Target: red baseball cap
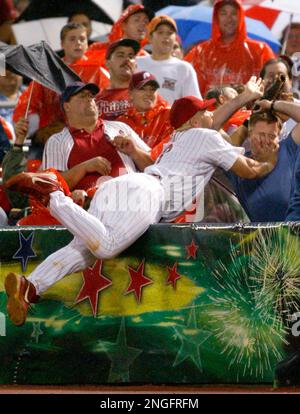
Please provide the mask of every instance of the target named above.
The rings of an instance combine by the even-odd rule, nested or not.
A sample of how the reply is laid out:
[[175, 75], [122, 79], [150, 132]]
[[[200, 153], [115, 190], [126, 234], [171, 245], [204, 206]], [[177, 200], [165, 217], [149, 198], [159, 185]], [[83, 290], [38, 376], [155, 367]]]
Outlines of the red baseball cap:
[[196, 114], [198, 111], [202, 111], [208, 108], [215, 103], [216, 99], [204, 100], [204, 101], [194, 96], [187, 96], [182, 98], [175, 100], [171, 108], [170, 113], [170, 122], [172, 126], [176, 129], [180, 127]]
[[140, 71], [142, 72], [137, 72], [133, 74], [130, 82], [129, 87], [130, 90], [135, 89], [140, 89], [145, 85], [149, 83], [153, 84], [158, 90], [160, 86], [154, 75], [153, 75], [146, 71]]

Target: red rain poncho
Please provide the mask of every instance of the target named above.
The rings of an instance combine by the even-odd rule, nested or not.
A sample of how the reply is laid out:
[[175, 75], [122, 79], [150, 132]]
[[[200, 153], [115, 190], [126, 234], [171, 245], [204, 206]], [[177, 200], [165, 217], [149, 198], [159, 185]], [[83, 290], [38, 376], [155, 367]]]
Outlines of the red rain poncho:
[[[124, 11], [120, 17], [114, 24], [108, 37], [108, 42], [96, 42], [91, 44], [86, 54], [89, 58], [90, 57], [97, 59], [100, 65], [105, 66], [105, 61], [106, 51], [109, 44], [115, 42], [120, 39], [124, 38], [124, 32], [122, 28], [122, 23], [129, 17], [139, 11], [143, 11], [145, 7], [140, 4], [134, 4], [127, 7]], [[137, 55], [138, 56], [142, 56], [148, 53], [141, 48]], [[140, 43], [142, 47], [148, 43], [148, 39], [143, 39]]]
[[170, 136], [174, 129], [170, 124], [169, 117], [170, 107], [169, 103], [160, 97], [159, 96], [154, 107], [146, 112], [139, 112], [133, 107], [128, 110], [125, 114], [117, 118], [117, 120], [128, 124], [150, 148], [153, 148], [163, 140], [166, 142], [170, 139]]
[[275, 57], [273, 52], [267, 44], [261, 41], [257, 41], [247, 38], [245, 19], [245, 12], [239, 0], [232, 0], [237, 4], [239, 11], [239, 23], [235, 39], [231, 42], [226, 44], [222, 41], [217, 12], [223, 0], [217, 0], [214, 5], [212, 29], [212, 38], [194, 47], [187, 55], [184, 59], [193, 65], [197, 73], [200, 89], [203, 96], [211, 88], [224, 84], [245, 84], [253, 74], [258, 76], [263, 64], [268, 60]]

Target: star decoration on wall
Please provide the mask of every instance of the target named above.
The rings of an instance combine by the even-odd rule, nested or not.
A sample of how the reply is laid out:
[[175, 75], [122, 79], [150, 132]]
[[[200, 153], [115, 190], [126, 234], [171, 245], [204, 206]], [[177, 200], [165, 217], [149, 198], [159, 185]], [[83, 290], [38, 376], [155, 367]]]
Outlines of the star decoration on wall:
[[31, 337], [34, 338], [36, 343], [40, 342], [39, 341], [39, 337], [44, 333], [41, 329], [40, 326], [41, 322], [36, 322], [38, 323], [33, 323], [33, 332], [31, 333]]
[[181, 276], [177, 271], [177, 262], [175, 262], [175, 263], [172, 268], [171, 268], [167, 266], [168, 276], [166, 283], [167, 284], [172, 284], [174, 289], [176, 289], [177, 280], [181, 278]]
[[190, 258], [196, 259], [197, 254], [197, 250], [199, 249], [198, 245], [196, 245], [194, 239], [192, 239], [192, 241], [190, 245], [186, 246], [187, 254], [187, 255], [186, 259], [188, 260]]
[[190, 359], [196, 366], [200, 372], [203, 372], [201, 359], [200, 352], [200, 347], [212, 334], [209, 332], [198, 328], [196, 320], [195, 309], [193, 308], [190, 313], [188, 319], [187, 325], [182, 326], [178, 326], [174, 328], [176, 332], [176, 337], [181, 341], [181, 345], [174, 362], [173, 367], [177, 366], [183, 362], [187, 359]]
[[21, 232], [18, 233], [19, 237], [19, 240], [20, 246], [16, 253], [14, 254], [13, 259], [21, 259], [22, 263], [22, 272], [24, 273], [26, 270], [27, 265], [28, 261], [29, 258], [33, 258], [37, 256], [33, 250], [32, 246], [34, 234], [34, 232], [30, 233], [30, 234], [27, 239]]
[[75, 301], [75, 305], [76, 304], [88, 298], [91, 305], [94, 317], [97, 315], [98, 304], [98, 300], [99, 292], [103, 290], [112, 285], [112, 281], [106, 277], [102, 273], [102, 260], [97, 260], [93, 267], [89, 267], [82, 272], [84, 280], [84, 283]]
[[130, 347], [127, 344], [125, 324], [125, 320], [123, 317], [122, 319], [116, 342], [110, 344], [109, 348], [106, 352], [108, 357], [111, 361], [111, 366], [109, 374], [108, 383], [117, 382], [130, 382], [129, 372], [129, 368], [132, 364], [135, 359], [144, 351], [138, 348]]
[[137, 302], [139, 303], [141, 302], [142, 290], [143, 287], [153, 283], [153, 280], [144, 275], [144, 273], [145, 259], [143, 259], [139, 266], [137, 270], [133, 269], [132, 267], [128, 266], [128, 270], [131, 278], [131, 281], [125, 293], [125, 295], [129, 293], [134, 292]]

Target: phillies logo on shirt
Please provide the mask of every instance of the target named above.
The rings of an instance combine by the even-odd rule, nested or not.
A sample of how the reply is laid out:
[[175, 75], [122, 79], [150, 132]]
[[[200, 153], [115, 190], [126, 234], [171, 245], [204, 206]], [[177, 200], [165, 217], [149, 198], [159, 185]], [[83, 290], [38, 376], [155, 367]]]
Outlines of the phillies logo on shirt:
[[118, 115], [122, 114], [131, 106], [129, 102], [126, 100], [120, 100], [116, 101], [98, 101], [98, 106], [100, 114], [109, 114], [114, 113], [112, 114]]

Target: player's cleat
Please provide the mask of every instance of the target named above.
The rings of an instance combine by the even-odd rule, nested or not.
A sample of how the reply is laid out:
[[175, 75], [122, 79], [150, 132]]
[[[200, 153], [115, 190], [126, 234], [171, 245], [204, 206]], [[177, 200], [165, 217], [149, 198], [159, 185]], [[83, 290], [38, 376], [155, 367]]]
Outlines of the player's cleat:
[[49, 202], [50, 194], [55, 191], [64, 191], [55, 174], [50, 172], [27, 173], [23, 172], [10, 178], [5, 184], [5, 188], [9, 190], [31, 195], [39, 200], [43, 204], [46, 206]]
[[14, 273], [9, 273], [5, 280], [5, 288], [8, 298], [7, 303], [7, 307], [8, 315], [12, 323], [17, 326], [21, 326], [25, 323], [29, 307], [31, 303], [35, 303], [38, 301], [39, 297], [36, 292], [34, 285], [23, 276], [20, 276]]

